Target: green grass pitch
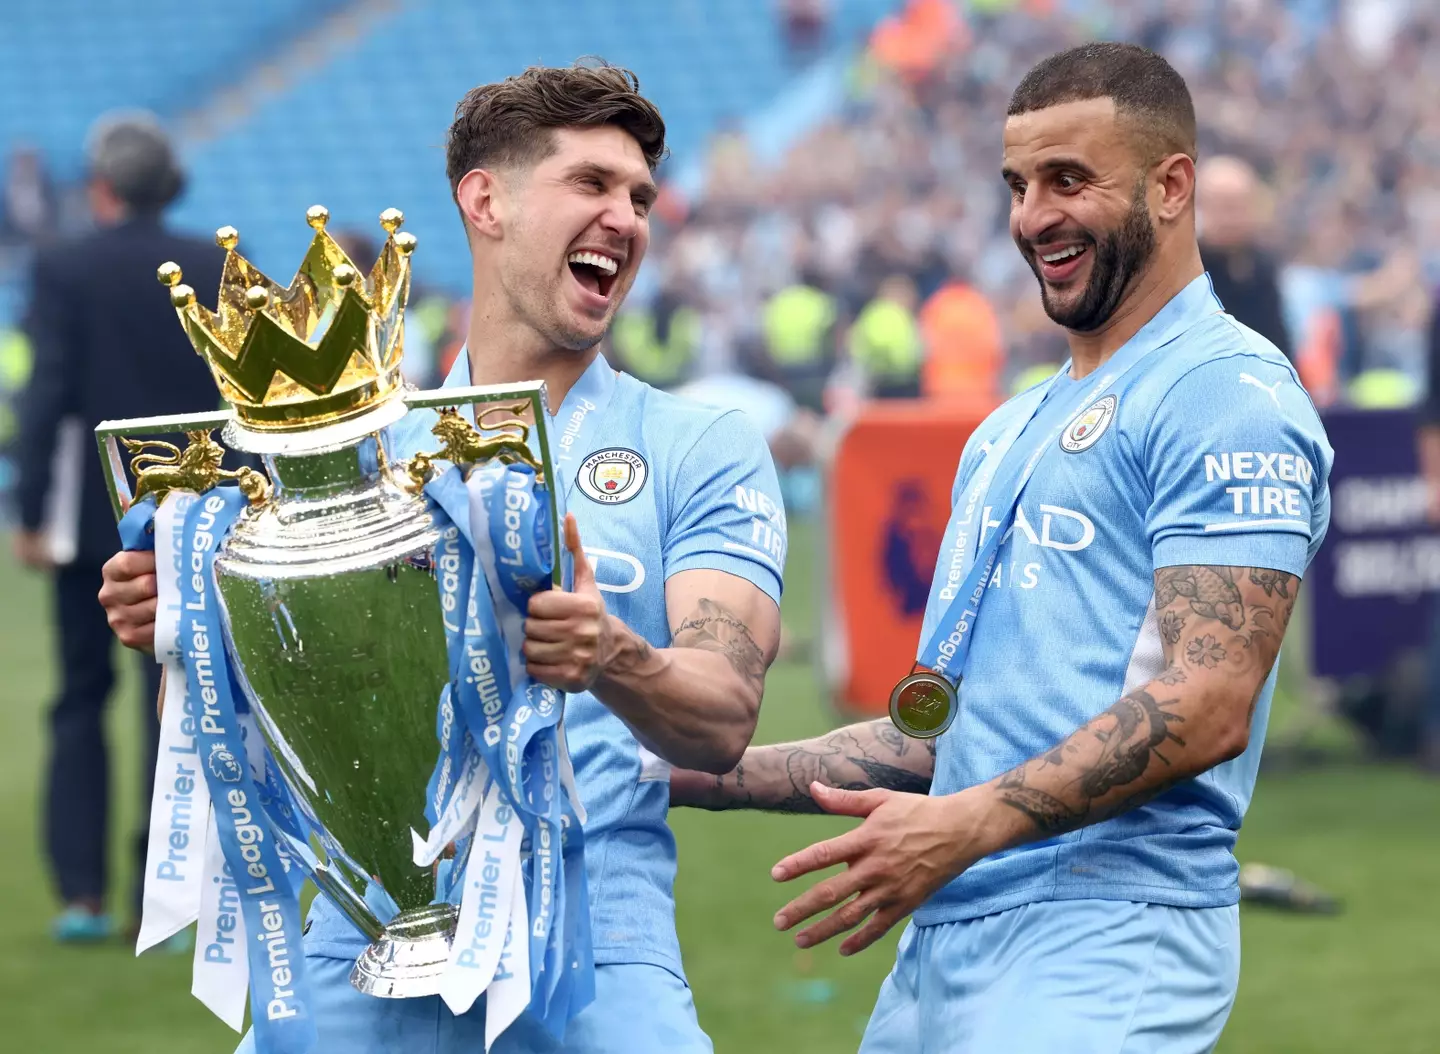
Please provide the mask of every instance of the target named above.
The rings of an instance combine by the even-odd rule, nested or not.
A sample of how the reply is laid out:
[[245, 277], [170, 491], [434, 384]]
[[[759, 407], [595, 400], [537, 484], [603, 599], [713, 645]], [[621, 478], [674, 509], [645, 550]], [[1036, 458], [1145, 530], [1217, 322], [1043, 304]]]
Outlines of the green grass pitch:
[[[1320, 771], [1263, 776], [1236, 855], [1289, 867], [1344, 898], [1347, 910], [1338, 917], [1289, 916], [1247, 907], [1244, 911], [1240, 997], [1219, 1050], [1224, 1054], [1419, 1054], [1440, 1048], [1440, 783], [1402, 768], [1349, 764]], [[55, 904], [40, 854], [38, 789], [45, 750], [44, 711], [54, 680], [47, 583], [11, 565], [6, 545], [0, 564], [0, 946], [0, 1049], [55, 1054], [229, 1053], [238, 1039], [189, 995], [190, 958], [151, 953], [137, 959], [131, 947], [59, 948], [47, 936]], [[718, 1051], [829, 1054], [854, 1051], [880, 981], [889, 968], [898, 931], [854, 959], [841, 960], [833, 945], [802, 954], [768, 921], [791, 891], [770, 881], [767, 869], [781, 856], [852, 822], [831, 818], [677, 813], [671, 818], [680, 844], [679, 929], [699, 1014]], [[809, 665], [782, 661], [771, 673], [757, 741], [768, 742], [814, 734], [834, 724]], [[138, 722], [133, 663], [126, 661], [122, 693], [112, 701], [108, 728], [116, 745], [114, 858], [125, 882], [126, 846], [137, 803], [135, 741]], [[807, 525], [795, 523], [785, 618], [802, 638], [810, 632], [814, 599]]]

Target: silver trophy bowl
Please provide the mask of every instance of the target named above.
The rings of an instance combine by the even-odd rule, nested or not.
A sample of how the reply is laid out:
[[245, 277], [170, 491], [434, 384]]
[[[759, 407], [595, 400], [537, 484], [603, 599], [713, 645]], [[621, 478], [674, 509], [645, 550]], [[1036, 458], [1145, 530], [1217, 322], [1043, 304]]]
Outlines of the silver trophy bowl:
[[[215, 571], [226, 641], [237, 677], [289, 792], [317, 833], [304, 847], [275, 827], [320, 890], [371, 942], [352, 970], [351, 983], [363, 993], [395, 999], [435, 994], [448, 959], [459, 907], [437, 899], [436, 868], [414, 865], [411, 831], [427, 833], [426, 790], [440, 753], [435, 730], [439, 697], [450, 676], [436, 571], [438, 532], [413, 470], [419, 461], [449, 461], [446, 450], [404, 461], [393, 447], [392, 428], [407, 414], [474, 405], [482, 420], [489, 403], [526, 423], [523, 443], [547, 480], [554, 478], [546, 434], [543, 385], [537, 384], [401, 393], [372, 412], [343, 425], [289, 434], [252, 431], [229, 414], [192, 414], [173, 418], [106, 422], [96, 429], [118, 517], [135, 499], [119, 444], [130, 437], [223, 428], [224, 445], [260, 458], [269, 492], [245, 510], [216, 554]], [[550, 530], [555, 538], [560, 516], [551, 486]], [[383, 920], [375, 906], [389, 902], [399, 912]]]

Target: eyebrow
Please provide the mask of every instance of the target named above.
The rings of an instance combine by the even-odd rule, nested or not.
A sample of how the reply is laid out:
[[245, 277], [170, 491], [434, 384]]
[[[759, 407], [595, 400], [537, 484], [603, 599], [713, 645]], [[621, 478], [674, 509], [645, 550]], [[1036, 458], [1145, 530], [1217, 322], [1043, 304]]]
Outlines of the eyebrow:
[[[616, 170], [595, 162], [583, 161], [571, 167], [567, 173], [570, 178], [582, 176], [594, 176], [608, 183], [620, 181], [622, 177]], [[654, 202], [658, 196], [658, 188], [654, 182], [648, 179], [636, 186], [636, 195], [649, 204]]]
[[[1057, 157], [1048, 159], [1037, 166], [1039, 173], [1047, 173], [1062, 170], [1073, 171], [1087, 178], [1094, 178], [1096, 174], [1092, 168], [1078, 159], [1070, 157]], [[1007, 182], [1017, 178], [1022, 178], [1018, 172], [1009, 166], [1003, 166], [1002, 171], [1002, 178]]]

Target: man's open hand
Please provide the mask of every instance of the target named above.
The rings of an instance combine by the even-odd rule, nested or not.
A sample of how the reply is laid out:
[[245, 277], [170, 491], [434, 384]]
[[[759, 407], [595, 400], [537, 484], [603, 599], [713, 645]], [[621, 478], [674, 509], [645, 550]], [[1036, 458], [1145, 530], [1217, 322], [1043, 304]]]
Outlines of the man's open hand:
[[574, 574], [571, 592], [553, 588], [532, 595], [528, 604], [523, 651], [529, 674], [538, 681], [563, 692], [577, 693], [589, 690], [599, 676], [612, 647], [612, 632], [604, 601], [582, 547], [574, 514], [567, 514], [564, 526], [565, 544], [574, 559]]
[[835, 838], [819, 842], [778, 862], [772, 870], [772, 878], [783, 882], [845, 862], [846, 870], [821, 882], [783, 907], [774, 920], [777, 929], [786, 930], [826, 909], [839, 905], [838, 909], [795, 935], [798, 947], [811, 947], [863, 923], [863, 927], [840, 946], [841, 955], [850, 955], [869, 946], [982, 855], [974, 846], [969, 801], [961, 795], [935, 797], [881, 789], [858, 791], [835, 789], [817, 782], [810, 785], [813, 798], [828, 813], [866, 818], [860, 826]]

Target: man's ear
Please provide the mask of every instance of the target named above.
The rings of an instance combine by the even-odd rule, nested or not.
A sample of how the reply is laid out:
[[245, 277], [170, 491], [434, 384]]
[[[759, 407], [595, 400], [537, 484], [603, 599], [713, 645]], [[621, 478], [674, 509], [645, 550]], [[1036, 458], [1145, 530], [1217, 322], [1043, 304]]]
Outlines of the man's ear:
[[1155, 169], [1155, 177], [1160, 189], [1160, 198], [1156, 207], [1157, 219], [1165, 223], [1172, 223], [1179, 219], [1194, 202], [1196, 186], [1195, 162], [1185, 153], [1177, 153], [1160, 160]]
[[478, 237], [498, 238], [501, 234], [506, 206], [503, 184], [493, 172], [483, 169], [471, 169], [461, 180], [456, 189], [457, 203], [468, 226]]

